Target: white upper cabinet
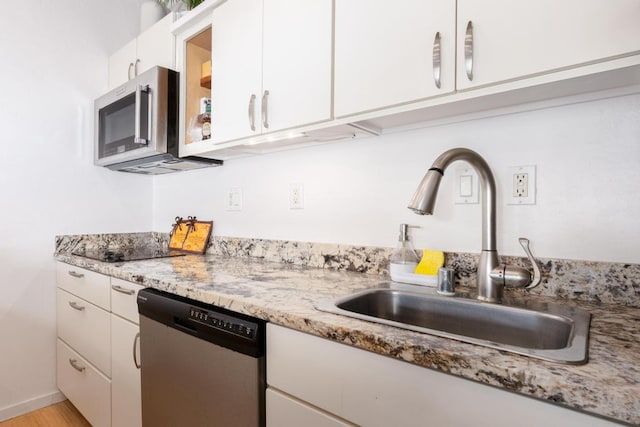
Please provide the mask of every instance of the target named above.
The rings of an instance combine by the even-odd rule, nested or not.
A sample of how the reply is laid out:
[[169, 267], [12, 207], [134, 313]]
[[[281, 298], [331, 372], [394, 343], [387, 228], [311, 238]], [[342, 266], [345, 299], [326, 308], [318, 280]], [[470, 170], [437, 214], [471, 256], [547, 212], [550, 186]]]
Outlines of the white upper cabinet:
[[109, 57], [109, 89], [113, 89], [134, 77], [155, 66], [160, 66], [171, 69], [175, 69], [175, 38], [169, 29], [175, 18], [175, 14], [170, 13], [113, 54]]
[[332, 25], [332, 2], [328, 0], [235, 0], [224, 3], [214, 11], [212, 30], [212, 139], [215, 144], [325, 121], [331, 119]]
[[455, 46], [456, 0], [402, 0], [391, 2], [384, 0], [336, 0], [335, 21], [335, 116], [340, 117], [424, 99], [455, 91]]
[[[458, 42], [457, 57], [457, 89], [464, 89], [492, 84], [578, 66], [632, 54], [640, 52], [640, 2], [636, 0], [587, 1], [583, 0], [545, 0], [531, 1], [495, 0], [458, 0], [457, 31]], [[472, 81], [467, 75], [467, 66], [472, 56]]]
[[264, 0], [263, 34], [263, 95], [268, 91], [268, 96], [262, 109], [262, 118], [263, 132], [280, 130], [325, 121], [331, 119], [332, 25], [332, 0]]
[[211, 85], [212, 89], [212, 139], [217, 143], [246, 137], [261, 131], [259, 112], [259, 105], [261, 98], [262, 70], [261, 40], [262, 24], [262, 0], [234, 0], [224, 4], [214, 10], [212, 29], [213, 36], [212, 47]]

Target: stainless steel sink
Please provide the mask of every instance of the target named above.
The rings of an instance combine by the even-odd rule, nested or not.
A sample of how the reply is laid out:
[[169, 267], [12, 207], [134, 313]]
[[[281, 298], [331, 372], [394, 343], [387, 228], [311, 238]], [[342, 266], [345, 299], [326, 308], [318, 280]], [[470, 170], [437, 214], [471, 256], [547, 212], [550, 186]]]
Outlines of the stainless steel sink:
[[583, 310], [558, 304], [540, 303], [525, 300], [509, 301], [502, 304], [494, 304], [458, 297], [443, 297], [432, 294], [386, 289], [372, 289], [315, 305], [318, 310], [347, 316], [494, 348], [541, 359], [569, 364], [583, 364], [587, 361], [590, 314]]

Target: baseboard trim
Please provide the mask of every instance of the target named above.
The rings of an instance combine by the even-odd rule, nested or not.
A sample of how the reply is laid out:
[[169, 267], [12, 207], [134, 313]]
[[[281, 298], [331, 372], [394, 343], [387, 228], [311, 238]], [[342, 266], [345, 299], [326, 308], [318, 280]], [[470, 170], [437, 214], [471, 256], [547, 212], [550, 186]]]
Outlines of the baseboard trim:
[[22, 415], [27, 413], [65, 400], [66, 398], [59, 390], [51, 393], [44, 395], [6, 407], [0, 409], [0, 422]]

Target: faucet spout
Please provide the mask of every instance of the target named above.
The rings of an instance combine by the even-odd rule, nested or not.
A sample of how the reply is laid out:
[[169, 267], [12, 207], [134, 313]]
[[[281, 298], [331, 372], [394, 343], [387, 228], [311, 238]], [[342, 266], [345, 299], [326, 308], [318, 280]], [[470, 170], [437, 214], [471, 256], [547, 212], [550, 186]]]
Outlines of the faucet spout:
[[491, 302], [501, 301], [504, 285], [492, 279], [491, 273], [500, 263], [496, 247], [496, 189], [495, 180], [489, 166], [483, 158], [476, 152], [465, 148], [455, 148], [442, 153], [434, 162], [432, 167], [428, 170], [411, 200], [408, 207], [417, 214], [428, 215], [433, 213], [436, 198], [442, 176], [451, 163], [461, 160], [470, 164], [478, 174], [482, 191], [482, 250], [477, 273], [478, 299]]

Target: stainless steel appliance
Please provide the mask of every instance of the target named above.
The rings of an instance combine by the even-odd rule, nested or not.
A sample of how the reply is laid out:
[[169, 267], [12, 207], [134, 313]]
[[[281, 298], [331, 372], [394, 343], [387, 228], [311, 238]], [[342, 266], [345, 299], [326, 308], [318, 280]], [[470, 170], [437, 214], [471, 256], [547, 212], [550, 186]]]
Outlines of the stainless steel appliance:
[[161, 67], [154, 67], [97, 99], [94, 104], [95, 117], [94, 136], [94, 163], [114, 170], [145, 174], [161, 174], [210, 166], [223, 165], [220, 160], [194, 156], [179, 158], [178, 151], [178, 109], [179, 103], [178, 72]]
[[148, 288], [139, 292], [137, 298], [140, 317], [140, 338], [142, 405], [142, 419], [144, 427], [173, 426], [265, 426], [265, 321], [154, 289]]

